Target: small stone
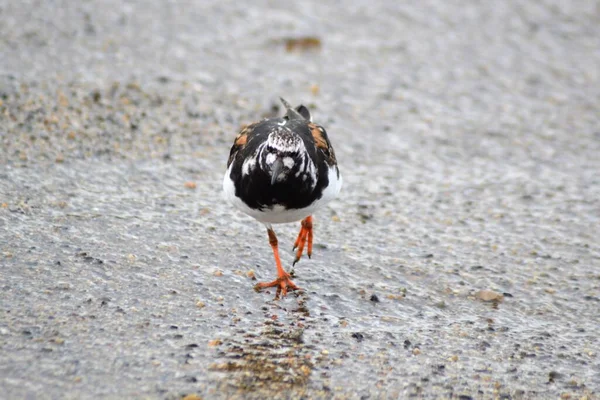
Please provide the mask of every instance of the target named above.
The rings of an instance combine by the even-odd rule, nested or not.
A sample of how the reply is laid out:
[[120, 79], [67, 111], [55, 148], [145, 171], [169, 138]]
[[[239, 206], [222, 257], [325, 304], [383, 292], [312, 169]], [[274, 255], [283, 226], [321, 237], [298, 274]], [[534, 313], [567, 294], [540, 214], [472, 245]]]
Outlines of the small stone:
[[292, 37], [284, 39], [285, 47], [287, 52], [296, 52], [317, 51], [321, 49], [322, 43], [320, 38], [313, 36], [305, 36], [303, 37]]
[[202, 400], [202, 397], [196, 394], [188, 394], [181, 399], [184, 400]]
[[556, 371], [551, 371], [548, 375], [548, 382], [550, 383], [555, 382], [555, 380], [562, 378], [563, 374], [560, 373]]
[[404, 299], [404, 296], [400, 294], [389, 294], [385, 297], [391, 300], [400, 300]]
[[213, 274], [214, 276], [219, 277], [223, 276], [223, 271], [222, 271], [218, 269], [213, 272]]
[[370, 298], [370, 301], [377, 303], [380, 302], [380, 301], [377, 295], [376, 294], [372, 294]]
[[476, 298], [485, 302], [495, 301], [497, 302], [501, 302], [504, 298], [502, 294], [496, 292], [491, 290], [481, 290], [477, 292], [476, 291], [475, 296]]
[[454, 355], [448, 358], [450, 359], [447, 360], [454, 362], [458, 361], [459, 357], [456, 355]]
[[184, 183], [184, 186], [188, 189], [195, 189], [197, 188], [197, 184], [195, 182], [191, 181], [188, 181]]
[[101, 99], [101, 94], [98, 90], [94, 90], [91, 94], [92, 98], [95, 103], [98, 103]]
[[310, 375], [311, 371], [310, 367], [307, 366], [307, 365], [303, 365], [300, 367], [300, 371], [306, 376]]
[[202, 301], [197, 301], [196, 303], [196, 307], [199, 308], [203, 308], [207, 305]]
[[414, 348], [412, 352], [414, 356], [415, 355], [419, 355], [421, 354], [421, 350], [418, 348]]
[[246, 276], [251, 279], [254, 280], [256, 280], [256, 278], [254, 270], [250, 270], [246, 272]]
[[310, 90], [312, 94], [312, 95], [317, 96], [319, 94], [320, 90], [320, 86], [316, 84], [312, 84], [314, 85], [311, 85]]
[[209, 341], [209, 347], [214, 347], [218, 346], [222, 344], [222, 341], [220, 339], [217, 339]]
[[357, 340], [357, 342], [362, 342], [364, 338], [364, 335], [362, 333], [358, 332], [354, 332], [352, 335], [353, 338]]
[[68, 282], [58, 282], [56, 288], [60, 290], [70, 290], [72, 285]]

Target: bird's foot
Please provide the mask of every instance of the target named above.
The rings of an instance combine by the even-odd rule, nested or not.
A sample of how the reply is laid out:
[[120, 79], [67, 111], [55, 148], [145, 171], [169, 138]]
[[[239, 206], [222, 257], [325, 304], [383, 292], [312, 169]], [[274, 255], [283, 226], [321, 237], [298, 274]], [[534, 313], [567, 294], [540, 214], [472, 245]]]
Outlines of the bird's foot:
[[305, 245], [307, 248], [307, 254], [310, 259], [312, 254], [313, 238], [313, 229], [312, 216], [307, 216], [301, 223], [301, 228], [293, 248], [295, 251], [297, 248], [295, 260], [294, 259], [293, 265], [295, 265], [300, 259], [303, 253]]
[[285, 297], [288, 291], [302, 290], [296, 285], [291, 281], [291, 277], [289, 273], [284, 273], [284, 275], [280, 276], [275, 280], [271, 282], [262, 282], [255, 285], [254, 289], [258, 292], [266, 288], [275, 287], [277, 288], [275, 299], [279, 299], [281, 294], [281, 297]]

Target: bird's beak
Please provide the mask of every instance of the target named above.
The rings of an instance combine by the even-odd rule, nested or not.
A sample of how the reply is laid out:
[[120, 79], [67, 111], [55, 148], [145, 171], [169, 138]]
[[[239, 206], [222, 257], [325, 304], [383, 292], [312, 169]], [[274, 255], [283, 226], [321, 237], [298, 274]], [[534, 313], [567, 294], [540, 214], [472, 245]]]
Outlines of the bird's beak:
[[283, 170], [284, 169], [284, 165], [282, 159], [278, 157], [272, 165], [271, 168], [272, 175], [271, 180], [271, 185], [275, 184], [277, 180], [277, 178]]

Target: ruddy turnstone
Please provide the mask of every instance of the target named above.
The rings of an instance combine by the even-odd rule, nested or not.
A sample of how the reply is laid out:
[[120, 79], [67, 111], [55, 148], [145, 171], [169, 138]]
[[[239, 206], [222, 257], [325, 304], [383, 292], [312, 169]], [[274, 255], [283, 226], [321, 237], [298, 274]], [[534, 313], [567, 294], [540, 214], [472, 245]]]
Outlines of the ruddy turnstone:
[[286, 295], [288, 291], [301, 289], [291, 281], [290, 275], [282, 267], [278, 251], [278, 241], [271, 224], [287, 223], [301, 220], [301, 228], [293, 247], [296, 252], [293, 265], [300, 260], [306, 245], [309, 258], [311, 257], [313, 241], [313, 224], [312, 213], [336, 197], [340, 190], [342, 183], [334, 151], [324, 128], [312, 122], [310, 111], [303, 105], [293, 108], [282, 98], [287, 113], [281, 118], [270, 118], [245, 126], [237, 136], [231, 149], [223, 182], [225, 197], [232, 205], [265, 225], [274, 256], [277, 270], [277, 280], [259, 283], [254, 288], [258, 291], [265, 288], [276, 287], [276, 298]]

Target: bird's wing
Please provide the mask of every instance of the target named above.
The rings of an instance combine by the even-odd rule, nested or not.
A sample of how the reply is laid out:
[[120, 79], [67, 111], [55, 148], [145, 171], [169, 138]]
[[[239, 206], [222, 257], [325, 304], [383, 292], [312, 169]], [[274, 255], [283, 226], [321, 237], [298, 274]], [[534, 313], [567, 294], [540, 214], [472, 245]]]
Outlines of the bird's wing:
[[241, 129], [239, 133], [236, 137], [232, 146], [227, 164], [227, 168], [232, 163], [236, 155], [240, 151], [242, 151], [247, 144], [255, 126], [258, 124], [253, 122], [252, 124], [246, 125]]

